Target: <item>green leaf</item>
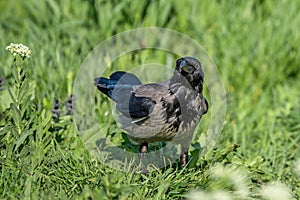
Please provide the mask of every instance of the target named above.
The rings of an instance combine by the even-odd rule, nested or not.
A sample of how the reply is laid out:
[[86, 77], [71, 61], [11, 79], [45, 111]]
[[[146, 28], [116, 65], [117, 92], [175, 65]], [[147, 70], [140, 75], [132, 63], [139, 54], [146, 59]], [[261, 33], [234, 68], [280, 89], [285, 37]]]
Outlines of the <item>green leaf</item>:
[[51, 124], [52, 117], [52, 113], [46, 110], [43, 110], [41, 113], [41, 122], [39, 126], [42, 127], [50, 126]]
[[12, 112], [11, 111], [11, 116], [14, 122], [14, 124], [20, 128], [21, 122], [21, 113], [19, 109], [18, 109], [14, 103], [11, 103], [10, 107]]
[[13, 103], [17, 103], [16, 100], [15, 92], [15, 88], [8, 88], [8, 91], [10, 95], [11, 99], [13, 102]]
[[23, 131], [20, 136], [14, 143], [14, 150], [16, 151], [20, 146], [21, 145], [22, 145], [29, 135], [32, 133], [31, 130], [25, 130], [27, 131]]
[[25, 200], [30, 200], [31, 198], [30, 199], [31, 195], [29, 194], [31, 194], [32, 178], [32, 177], [33, 176], [29, 175], [26, 180], [25, 182], [24, 189], [25, 190], [24, 193], [25, 196], [24, 197]]

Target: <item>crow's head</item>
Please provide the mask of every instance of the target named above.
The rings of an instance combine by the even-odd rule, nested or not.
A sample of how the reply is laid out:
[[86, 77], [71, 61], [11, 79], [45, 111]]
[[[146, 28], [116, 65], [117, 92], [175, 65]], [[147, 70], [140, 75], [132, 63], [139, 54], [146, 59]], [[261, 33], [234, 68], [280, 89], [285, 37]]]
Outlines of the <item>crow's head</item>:
[[185, 78], [194, 89], [198, 89], [201, 93], [202, 92], [203, 82], [204, 77], [204, 73], [202, 69], [201, 64], [196, 58], [190, 57], [181, 57], [183, 58], [179, 58], [176, 62], [175, 74], [173, 75], [177, 76], [179, 75]]

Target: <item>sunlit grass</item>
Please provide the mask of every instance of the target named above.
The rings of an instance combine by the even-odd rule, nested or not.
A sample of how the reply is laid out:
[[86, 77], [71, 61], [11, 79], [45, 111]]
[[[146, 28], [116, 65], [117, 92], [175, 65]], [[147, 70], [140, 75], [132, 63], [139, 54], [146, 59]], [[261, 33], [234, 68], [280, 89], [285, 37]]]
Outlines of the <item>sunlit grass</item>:
[[[0, 1], [0, 54], [0, 166], [1, 170], [0, 193], [2, 198], [26, 198], [96, 199], [100, 197], [104, 199], [178, 199], [186, 197], [193, 199], [283, 199], [300, 198], [299, 170], [300, 148], [300, 91], [299, 73], [300, 59], [299, 49], [300, 37], [300, 2], [283, 0], [276, 3], [269, 1], [171, 1], [85, 1], [78, 0], [70, 1], [15, 1]], [[79, 136], [67, 104], [72, 92], [72, 85], [82, 62], [93, 48], [108, 37], [126, 30], [147, 26], [156, 26], [169, 28], [188, 35], [203, 46], [217, 65], [222, 77], [227, 93], [227, 112], [221, 137], [214, 149], [199, 158], [191, 157], [192, 161], [189, 168], [181, 170], [175, 166], [155, 170], [145, 176], [128, 172], [121, 172], [110, 168], [94, 158], [85, 148]], [[26, 79], [22, 96], [26, 101], [15, 103], [10, 96], [18, 95], [14, 89], [16, 82], [15, 76], [16, 72], [12, 65], [14, 58], [5, 49], [11, 42], [24, 44], [31, 49], [30, 59], [26, 65]], [[177, 58], [162, 51], [144, 51], [124, 55], [114, 62], [105, 74], [109, 75], [112, 71], [130, 69], [130, 67], [150, 62], [169, 64], [172, 57]], [[116, 125], [107, 99], [97, 103], [99, 108], [96, 112], [99, 120], [108, 137], [126, 149], [131, 145], [124, 143], [121, 132]], [[59, 99], [59, 119], [52, 118], [55, 98]], [[189, 155], [198, 155], [197, 136]], [[203, 117], [200, 132], [210, 121]], [[155, 81], [163, 77], [145, 77], [145, 80]], [[13, 105], [19, 105], [19, 109], [13, 109]], [[14, 130], [22, 130], [16, 135]]]

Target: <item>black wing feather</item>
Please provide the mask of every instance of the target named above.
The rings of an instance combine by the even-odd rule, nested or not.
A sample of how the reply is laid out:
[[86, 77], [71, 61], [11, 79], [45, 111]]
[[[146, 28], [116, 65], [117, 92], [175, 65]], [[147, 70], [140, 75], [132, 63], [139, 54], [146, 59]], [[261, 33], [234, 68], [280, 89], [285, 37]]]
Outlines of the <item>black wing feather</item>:
[[144, 97], [136, 96], [133, 87], [142, 84], [141, 82], [135, 75], [121, 71], [119, 71], [110, 75], [110, 79], [102, 77], [95, 79], [95, 84], [100, 91], [109, 97], [117, 103], [116, 107], [119, 112], [128, 117], [135, 118], [140, 118], [148, 116], [156, 102], [149, 97]]
[[[131, 91], [133, 86], [142, 84], [141, 82], [134, 74], [128, 73], [122, 71], [118, 71], [111, 74], [109, 80], [108, 78], [100, 77], [95, 79], [94, 82], [95, 85], [98, 89], [100, 91], [115, 101], [117, 101], [119, 94], [118, 93], [123, 93]], [[113, 94], [115, 94], [117, 98], [114, 98]], [[122, 90], [126, 90], [124, 91], [122, 92]]]

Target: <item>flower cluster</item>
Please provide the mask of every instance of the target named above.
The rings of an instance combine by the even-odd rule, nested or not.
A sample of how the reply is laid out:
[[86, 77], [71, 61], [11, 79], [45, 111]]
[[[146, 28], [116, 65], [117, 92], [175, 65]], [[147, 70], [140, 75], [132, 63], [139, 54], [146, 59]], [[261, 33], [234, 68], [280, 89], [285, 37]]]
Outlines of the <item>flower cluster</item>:
[[[69, 98], [66, 105], [67, 109], [67, 110], [66, 114], [69, 115], [73, 115], [74, 109], [75, 96], [72, 93], [69, 97]], [[59, 97], [55, 97], [54, 101], [54, 105], [52, 111], [54, 120], [55, 119], [59, 119], [60, 117], [60, 102], [58, 98]]]
[[17, 44], [11, 43], [10, 45], [6, 47], [6, 50], [10, 51], [10, 52], [14, 57], [21, 56], [21, 58], [25, 59], [26, 58], [30, 58], [31, 50], [26, 46], [22, 44]]
[[73, 115], [74, 108], [74, 104], [75, 98], [73, 94], [72, 93], [69, 97], [67, 104], [68, 115]]

